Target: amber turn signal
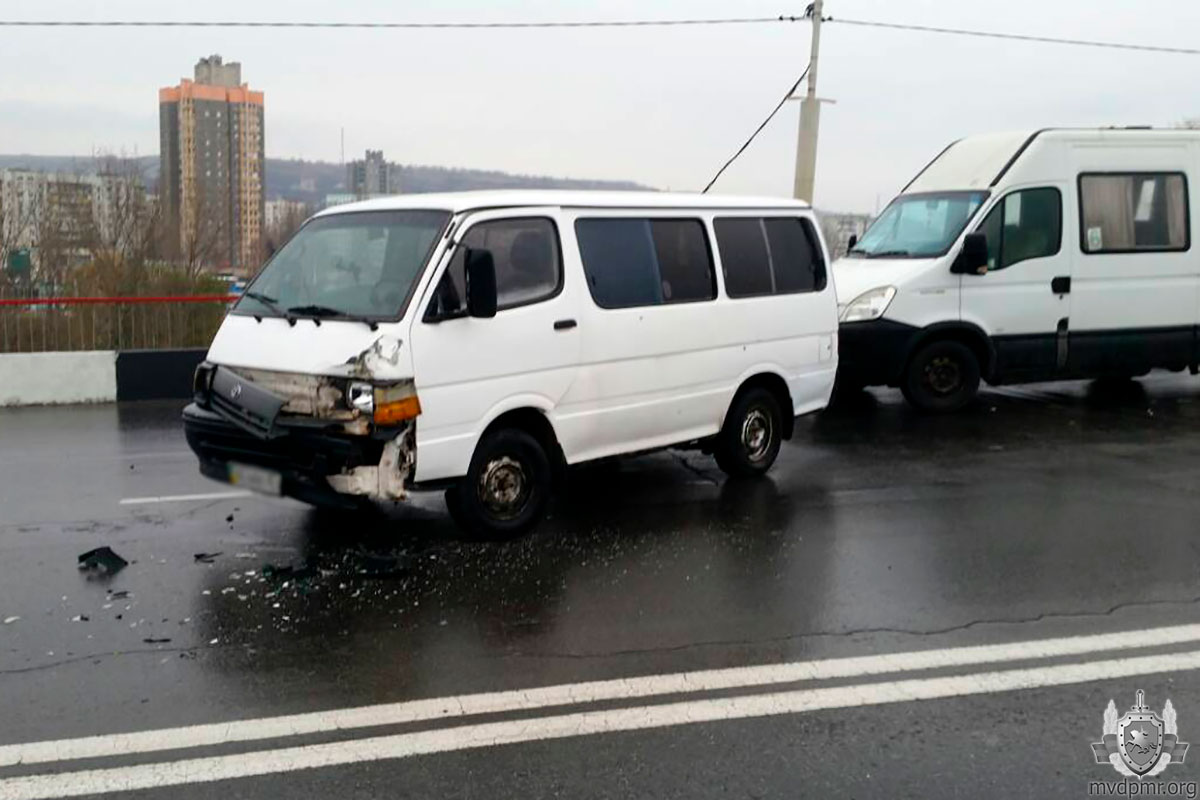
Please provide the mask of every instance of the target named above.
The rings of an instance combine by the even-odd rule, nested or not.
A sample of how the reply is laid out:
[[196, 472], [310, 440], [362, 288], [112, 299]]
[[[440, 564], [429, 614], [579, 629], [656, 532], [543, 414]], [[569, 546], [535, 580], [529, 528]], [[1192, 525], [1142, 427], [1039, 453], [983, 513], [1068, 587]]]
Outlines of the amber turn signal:
[[393, 425], [414, 418], [422, 412], [419, 400], [415, 394], [400, 399], [381, 402], [377, 396], [374, 412], [374, 423], [382, 425]]

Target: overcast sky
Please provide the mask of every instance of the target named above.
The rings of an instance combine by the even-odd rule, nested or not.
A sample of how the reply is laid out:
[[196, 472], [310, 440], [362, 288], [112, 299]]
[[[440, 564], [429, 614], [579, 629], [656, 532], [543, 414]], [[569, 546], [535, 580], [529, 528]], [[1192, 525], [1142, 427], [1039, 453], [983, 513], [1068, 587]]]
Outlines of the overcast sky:
[[[698, 190], [768, 112], [807, 62], [810, 37], [807, 23], [693, 28], [502, 31], [365, 31], [30, 29], [6, 30], [0, 60], [0, 153], [88, 154], [94, 151], [158, 152], [157, 89], [190, 75], [196, 58], [213, 52], [243, 63], [243, 79], [266, 93], [267, 154], [337, 161], [342, 126], [348, 157], [381, 147], [389, 159], [405, 163], [487, 168], [538, 174], [634, 180], [664, 189]], [[831, 210], [872, 211], [950, 140], [974, 132], [1059, 125], [1170, 124], [1200, 113], [1200, 57], [1057, 46], [850, 27], [833, 22], [823, 28], [819, 94], [838, 101], [823, 108], [815, 203]], [[3, 0], [0, 16], [9, 19], [170, 19], [469, 21], [767, 16], [803, 13], [804, 0], [253, 0], [180, 3], [162, 0]], [[1189, 47], [1200, 45], [1200, 1], [1175, 0], [825, 0], [828, 16]], [[713, 191], [787, 196], [791, 190], [799, 104], [790, 103]]]

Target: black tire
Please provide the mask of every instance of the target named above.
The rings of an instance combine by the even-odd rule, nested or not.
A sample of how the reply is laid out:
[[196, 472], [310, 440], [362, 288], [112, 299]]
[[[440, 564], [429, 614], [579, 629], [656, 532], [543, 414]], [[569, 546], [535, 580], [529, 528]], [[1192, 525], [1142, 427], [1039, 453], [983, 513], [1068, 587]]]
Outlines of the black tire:
[[911, 358], [900, 388], [910, 404], [923, 411], [935, 413], [950, 413], [961, 409], [973, 400], [977, 394], [980, 381], [980, 367], [977, 357], [970, 348], [959, 342], [951, 340], [941, 340], [925, 345]]
[[739, 393], [732, 403], [715, 444], [714, 453], [718, 466], [730, 477], [738, 478], [758, 476], [768, 471], [776, 459], [782, 442], [783, 420], [779, 402], [773, 393], [763, 388], [755, 387]]
[[447, 490], [446, 501], [453, 519], [468, 535], [488, 539], [507, 539], [521, 535], [536, 526], [544, 516], [552, 487], [552, 470], [544, 448], [535, 438], [523, 430], [508, 428], [489, 432], [478, 444], [467, 473], [457, 485]]

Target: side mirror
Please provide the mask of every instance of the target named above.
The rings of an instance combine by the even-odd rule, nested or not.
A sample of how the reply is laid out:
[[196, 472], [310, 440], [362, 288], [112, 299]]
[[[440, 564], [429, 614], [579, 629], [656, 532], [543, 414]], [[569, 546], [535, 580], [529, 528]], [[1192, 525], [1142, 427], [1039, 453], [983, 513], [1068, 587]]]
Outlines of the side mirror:
[[986, 234], [977, 230], [966, 235], [960, 252], [951, 268], [951, 272], [957, 274], [985, 274], [988, 266], [988, 244]]
[[857, 234], [851, 234], [846, 245], [848, 250], [852, 249], [856, 246], [858, 242], [858, 238]]
[[494, 259], [490, 249], [467, 249], [465, 256], [465, 272], [467, 311], [471, 317], [490, 318], [495, 316], [497, 309], [497, 289]]

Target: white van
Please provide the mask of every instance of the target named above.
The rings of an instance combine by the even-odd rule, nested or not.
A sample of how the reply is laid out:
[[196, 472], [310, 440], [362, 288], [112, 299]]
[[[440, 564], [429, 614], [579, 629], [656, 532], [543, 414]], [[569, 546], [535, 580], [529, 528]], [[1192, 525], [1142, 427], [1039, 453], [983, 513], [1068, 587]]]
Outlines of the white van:
[[969, 137], [951, 144], [909, 183], [834, 268], [840, 306], [841, 385], [898, 385], [912, 404], [932, 412], [959, 409], [975, 395], [981, 378], [995, 384], [1078, 378], [1141, 375], [1155, 368], [1197, 371], [1200, 312], [1200, 257], [1189, 252], [1196, 211], [1189, 206], [1189, 179], [1200, 167], [1200, 130], [1100, 129], [1004, 133]]
[[346, 503], [355, 498], [402, 500], [411, 489], [445, 488], [453, 516], [470, 531], [503, 536], [526, 530], [542, 516], [554, 476], [565, 465], [670, 446], [691, 445], [713, 453], [728, 475], [765, 473], [792, 432], [794, 417], [826, 406], [836, 373], [837, 312], [826, 251], [809, 206], [792, 201], [642, 193], [484, 192], [391, 197], [336, 207], [314, 216], [264, 267], [222, 324], [196, 377], [194, 402], [183, 412], [187, 436], [206, 476], [316, 503]]

